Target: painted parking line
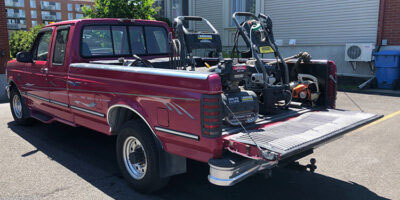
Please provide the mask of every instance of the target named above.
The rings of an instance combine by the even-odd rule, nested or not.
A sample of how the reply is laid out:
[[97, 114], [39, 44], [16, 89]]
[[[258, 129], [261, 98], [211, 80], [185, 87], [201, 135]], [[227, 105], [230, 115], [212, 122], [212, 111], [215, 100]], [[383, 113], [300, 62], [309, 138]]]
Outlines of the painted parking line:
[[364, 126], [356, 130], [357, 131], [359, 131], [369, 127], [380, 123], [396, 116], [400, 114], [400, 110], [399, 110], [395, 112], [385, 116], [382, 118], [378, 120]]

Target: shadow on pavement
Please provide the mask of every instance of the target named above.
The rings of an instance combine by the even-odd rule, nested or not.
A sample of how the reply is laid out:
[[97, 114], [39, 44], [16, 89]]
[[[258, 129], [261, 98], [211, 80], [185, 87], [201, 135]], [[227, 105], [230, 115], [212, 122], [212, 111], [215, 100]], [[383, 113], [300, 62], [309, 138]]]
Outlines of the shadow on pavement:
[[[210, 184], [207, 179], [209, 165], [189, 160], [188, 165], [188, 173], [172, 177], [169, 186], [155, 194], [148, 196], [139, 195], [141, 199], [147, 197], [151, 199], [157, 198], [166, 199], [228, 199], [232, 200], [249, 198], [254, 199], [349, 199], [384, 199], [365, 187], [356, 183], [339, 180], [316, 173], [312, 174], [308, 172], [285, 169], [275, 169], [272, 178], [266, 179], [261, 175], [256, 175], [232, 187], [220, 187]], [[138, 195], [128, 187], [119, 172], [115, 157], [115, 137], [107, 136], [85, 128], [74, 128], [58, 123], [47, 125], [38, 122], [32, 127], [21, 127], [10, 121], [7, 126], [18, 135], [37, 148], [34, 152], [27, 152], [20, 156], [27, 157], [41, 151], [52, 159], [78, 175], [83, 179], [111, 197], [117, 199], [128, 199]]]
[[6, 98], [1, 98], [0, 100], [0, 104], [7, 103], [9, 103], [9, 100]]

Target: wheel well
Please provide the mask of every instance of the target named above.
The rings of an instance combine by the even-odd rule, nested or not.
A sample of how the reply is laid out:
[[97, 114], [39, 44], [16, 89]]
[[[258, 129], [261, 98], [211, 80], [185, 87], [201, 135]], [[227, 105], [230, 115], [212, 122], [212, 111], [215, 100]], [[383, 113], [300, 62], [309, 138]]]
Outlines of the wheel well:
[[115, 105], [111, 107], [110, 108], [107, 114], [107, 120], [111, 130], [112, 135], [117, 135], [122, 125], [128, 121], [133, 120], [138, 120], [147, 125], [147, 126], [152, 134], [153, 138], [160, 148], [161, 149], [163, 149], [161, 141], [159, 139], [148, 123], [142, 115], [132, 108], [125, 105]]
[[167, 177], [178, 174], [185, 173], [186, 171], [186, 158], [168, 153], [164, 151], [162, 143], [157, 136], [145, 119], [144, 117], [140, 115], [137, 111], [127, 106], [123, 105], [115, 105], [109, 108], [107, 115], [107, 119], [109, 126], [110, 124], [111, 132], [114, 135], [118, 134], [119, 130], [125, 122], [132, 120], [139, 120], [143, 123], [146, 124], [152, 133], [152, 136], [157, 146], [160, 155], [159, 162], [160, 170], [159, 172], [161, 177]]
[[117, 134], [121, 126], [128, 121], [136, 119], [142, 120], [144, 122], [139, 115], [132, 110], [128, 108], [124, 107], [120, 106], [122, 107], [117, 106], [112, 108], [108, 111], [107, 118], [108, 123], [110, 126], [112, 135], [113, 134]]

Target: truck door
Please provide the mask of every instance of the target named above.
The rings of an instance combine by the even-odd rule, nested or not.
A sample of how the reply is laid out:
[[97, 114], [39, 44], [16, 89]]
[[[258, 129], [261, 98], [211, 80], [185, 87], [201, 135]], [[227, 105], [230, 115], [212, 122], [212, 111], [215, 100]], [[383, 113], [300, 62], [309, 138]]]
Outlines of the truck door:
[[49, 97], [51, 114], [55, 116], [71, 122], [73, 121], [72, 116], [68, 104], [69, 98], [67, 88], [68, 65], [69, 65], [68, 55], [67, 46], [69, 40], [69, 36], [70, 26], [61, 26], [56, 29], [53, 43], [52, 56], [50, 61], [50, 65], [48, 71], [48, 78], [47, 80], [49, 88]]
[[29, 99], [30, 99], [33, 107], [40, 109], [47, 108], [49, 105], [48, 98], [49, 100], [48, 83], [47, 78], [48, 72], [50, 52], [52, 33], [53, 27], [43, 29], [39, 32], [34, 44], [32, 51], [33, 63], [27, 63], [26, 68], [29, 72], [27, 76], [27, 80], [23, 86]]

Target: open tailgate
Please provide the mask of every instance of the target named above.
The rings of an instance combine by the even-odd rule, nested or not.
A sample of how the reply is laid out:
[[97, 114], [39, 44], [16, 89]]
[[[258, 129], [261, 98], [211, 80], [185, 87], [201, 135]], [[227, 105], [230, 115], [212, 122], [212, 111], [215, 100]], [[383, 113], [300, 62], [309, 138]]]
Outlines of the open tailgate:
[[299, 116], [286, 119], [282, 121], [261, 125], [254, 129], [248, 131], [252, 138], [244, 131], [224, 137], [224, 141], [228, 149], [233, 152], [248, 157], [257, 158], [257, 155], [254, 155], [256, 151], [253, 140], [263, 149], [267, 151], [276, 153], [281, 159], [312, 148], [329, 141], [349, 131], [373, 121], [383, 116], [381, 115], [351, 111], [347, 111], [332, 109], [326, 109], [328, 110], [312, 111], [301, 114]]

